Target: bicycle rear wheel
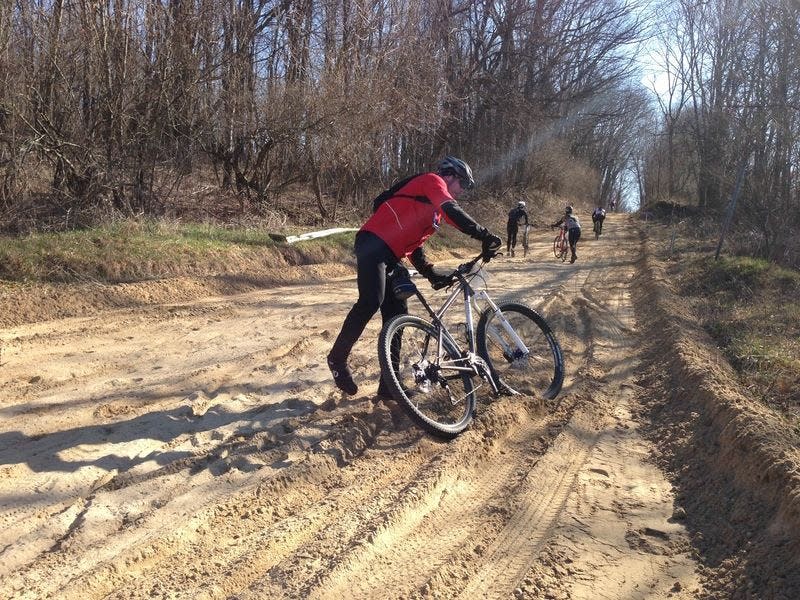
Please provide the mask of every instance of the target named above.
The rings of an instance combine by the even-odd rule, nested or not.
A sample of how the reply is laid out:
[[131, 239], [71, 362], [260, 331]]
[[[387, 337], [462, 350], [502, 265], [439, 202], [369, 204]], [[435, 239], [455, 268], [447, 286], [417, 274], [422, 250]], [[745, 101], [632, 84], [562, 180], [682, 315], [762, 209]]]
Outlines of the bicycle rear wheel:
[[[477, 347], [479, 355], [486, 360], [496, 381], [502, 382], [514, 392], [528, 396], [539, 396], [550, 399], [555, 398], [563, 386], [564, 372], [563, 355], [559, 344], [545, 319], [533, 309], [521, 303], [505, 302], [497, 306], [501, 314], [497, 314], [490, 308], [482, 313], [477, 328]], [[522, 343], [522, 347], [517, 340], [516, 336]]]
[[439, 329], [434, 325], [414, 315], [399, 315], [390, 320], [382, 329], [379, 339], [379, 356], [383, 380], [393, 392], [394, 396], [416, 424], [433, 435], [447, 439], [453, 438], [467, 428], [473, 419], [476, 401], [472, 372], [460, 357], [461, 353], [455, 346], [443, 338], [441, 352], [439, 344]]

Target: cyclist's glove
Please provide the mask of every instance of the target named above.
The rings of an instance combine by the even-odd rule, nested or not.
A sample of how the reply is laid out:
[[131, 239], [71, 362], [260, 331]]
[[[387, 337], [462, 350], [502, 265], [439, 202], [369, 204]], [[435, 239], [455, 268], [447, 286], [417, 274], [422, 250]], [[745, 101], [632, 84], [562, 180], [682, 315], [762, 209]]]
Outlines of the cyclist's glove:
[[435, 290], [443, 289], [452, 283], [453, 280], [452, 275], [452, 271], [445, 271], [434, 268], [434, 265], [429, 263], [429, 264], [419, 271], [431, 284]]
[[501, 238], [491, 233], [487, 232], [482, 241], [482, 254], [484, 259], [488, 260], [496, 256], [498, 251], [502, 247], [502, 242]]

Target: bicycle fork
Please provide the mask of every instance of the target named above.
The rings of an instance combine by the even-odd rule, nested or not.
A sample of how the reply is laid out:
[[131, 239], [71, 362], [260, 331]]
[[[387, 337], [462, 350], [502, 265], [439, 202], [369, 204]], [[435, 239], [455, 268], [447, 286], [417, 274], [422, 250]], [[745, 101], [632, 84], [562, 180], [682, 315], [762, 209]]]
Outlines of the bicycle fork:
[[494, 317], [487, 325], [486, 335], [499, 346], [502, 350], [504, 358], [511, 364], [518, 363], [527, 358], [530, 352], [522, 339], [511, 325], [503, 313], [485, 292], [478, 292], [481, 298], [486, 301], [493, 313]]

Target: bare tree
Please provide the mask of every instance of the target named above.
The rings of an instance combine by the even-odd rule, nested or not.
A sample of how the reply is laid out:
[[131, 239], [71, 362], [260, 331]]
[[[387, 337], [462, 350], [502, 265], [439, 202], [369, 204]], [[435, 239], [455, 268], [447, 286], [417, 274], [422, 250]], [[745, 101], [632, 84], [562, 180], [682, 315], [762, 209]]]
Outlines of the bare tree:
[[[665, 52], [679, 60], [669, 62], [678, 66], [676, 86], [683, 92], [676, 101], [662, 106], [665, 117], [664, 132], [670, 143], [665, 151], [673, 162], [670, 189], [672, 193], [681, 176], [696, 181], [697, 204], [710, 214], [721, 213], [731, 195], [738, 173], [746, 173], [733, 225], [743, 233], [736, 238], [753, 241], [750, 252], [796, 264], [799, 252], [795, 240], [799, 220], [797, 179], [799, 123], [796, 118], [800, 96], [798, 60], [800, 43], [800, 6], [795, 2], [743, 2], [728, 0], [712, 3], [682, 0], [674, 22], [680, 34], [665, 40]], [[682, 112], [673, 120], [674, 108], [682, 108], [684, 98], [688, 99], [689, 113]], [[682, 132], [677, 128], [684, 123], [689, 126]]]
[[[160, 213], [192, 175], [210, 171], [217, 175], [220, 187], [240, 197], [239, 210], [290, 210], [309, 220], [349, 219], [368, 209], [370, 196], [397, 177], [430, 168], [444, 152], [467, 156], [490, 186], [544, 186], [557, 191], [561, 161], [575, 164], [618, 187], [621, 170], [613, 152], [626, 153], [607, 115], [629, 106], [598, 107], [633, 75], [633, 58], [642, 27], [633, 6], [620, 0], [510, 0], [502, 5], [484, 0], [458, 2], [379, 0], [120, 0], [116, 2], [15, 0], [13, 7], [0, 13], [0, 47], [5, 89], [0, 91], [2, 156], [25, 157], [5, 169], [4, 186], [45, 164], [49, 179], [36, 190], [59, 214]], [[570, 149], [584, 131], [593, 131], [593, 148], [604, 148], [603, 159]], [[311, 203], [281, 204], [288, 189], [311, 192]]]

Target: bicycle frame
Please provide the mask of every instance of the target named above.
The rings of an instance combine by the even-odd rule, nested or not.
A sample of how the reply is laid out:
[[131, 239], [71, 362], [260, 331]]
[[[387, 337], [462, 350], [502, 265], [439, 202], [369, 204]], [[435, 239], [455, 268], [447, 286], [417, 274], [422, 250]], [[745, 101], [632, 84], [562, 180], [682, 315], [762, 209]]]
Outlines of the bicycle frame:
[[[418, 290], [416, 294], [436, 326], [439, 332], [437, 359], [440, 365], [444, 364], [452, 371], [469, 371], [489, 382], [494, 393], [498, 393], [499, 387], [486, 361], [476, 353], [476, 349], [474, 313], [481, 312], [480, 302], [485, 302], [488, 308], [493, 311], [498, 322], [508, 334], [516, 346], [515, 350], [527, 355], [529, 350], [523, 341], [517, 334], [486, 290], [475, 290], [469, 282], [476, 277], [480, 269], [473, 272], [472, 269], [481, 257], [479, 256], [461, 267], [470, 267], [464, 271], [458, 270], [453, 274], [458, 283], [438, 310], [435, 312]], [[462, 351], [462, 357], [456, 361], [443, 361], [442, 342], [445, 337], [456, 349], [462, 347], [447, 328], [444, 322], [444, 316], [461, 295], [463, 298], [465, 323], [468, 351]], [[508, 344], [494, 332], [491, 337], [503, 347], [504, 351], [511, 353]], [[459, 366], [458, 362], [467, 360], [468, 367]]]
[[565, 260], [566, 254], [569, 249], [569, 245], [567, 229], [563, 225], [559, 226], [559, 231], [554, 242], [554, 254], [557, 259]]

